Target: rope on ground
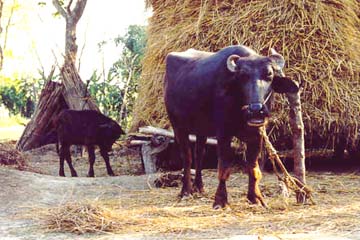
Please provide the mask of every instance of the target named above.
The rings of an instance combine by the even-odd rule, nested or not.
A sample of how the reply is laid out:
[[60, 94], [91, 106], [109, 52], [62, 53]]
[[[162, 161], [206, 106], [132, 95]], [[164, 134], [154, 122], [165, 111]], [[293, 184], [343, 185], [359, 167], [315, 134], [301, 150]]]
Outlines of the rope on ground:
[[[267, 134], [264, 126], [258, 129], [264, 140], [265, 147], [268, 154], [273, 167], [274, 171], [277, 176], [279, 181], [283, 182], [287, 188], [295, 192], [297, 197], [297, 201], [300, 202], [306, 203], [307, 200], [309, 200], [311, 204], [315, 204], [312, 198], [312, 189], [306, 185], [296, 178], [290, 175], [283, 164], [276, 150], [271, 143]], [[278, 169], [279, 168], [283, 175], [282, 177]]]

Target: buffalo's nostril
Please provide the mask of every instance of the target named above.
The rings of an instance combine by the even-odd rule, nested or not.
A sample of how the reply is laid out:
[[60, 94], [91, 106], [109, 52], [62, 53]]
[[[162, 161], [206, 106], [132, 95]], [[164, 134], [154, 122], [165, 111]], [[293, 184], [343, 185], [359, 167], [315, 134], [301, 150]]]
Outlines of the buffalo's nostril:
[[261, 109], [262, 111], [263, 105], [264, 104], [258, 103], [253, 103], [249, 105], [249, 110], [252, 112], [259, 112]]

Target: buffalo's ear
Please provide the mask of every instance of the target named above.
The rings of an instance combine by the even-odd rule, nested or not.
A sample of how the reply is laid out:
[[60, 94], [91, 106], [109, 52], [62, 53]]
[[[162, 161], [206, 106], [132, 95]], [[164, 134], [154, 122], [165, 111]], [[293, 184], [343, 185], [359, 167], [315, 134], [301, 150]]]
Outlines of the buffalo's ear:
[[297, 93], [299, 90], [299, 84], [289, 78], [280, 76], [274, 76], [273, 80], [272, 85], [273, 90], [278, 93]]

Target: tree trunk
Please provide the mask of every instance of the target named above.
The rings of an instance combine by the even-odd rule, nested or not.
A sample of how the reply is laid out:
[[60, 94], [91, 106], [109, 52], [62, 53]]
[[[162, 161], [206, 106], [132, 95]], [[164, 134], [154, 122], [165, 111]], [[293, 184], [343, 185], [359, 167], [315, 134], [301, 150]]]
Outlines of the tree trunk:
[[66, 30], [65, 49], [65, 62], [67, 62], [67, 61], [75, 63], [76, 61], [76, 59], [78, 47], [76, 43], [76, 24], [74, 24], [71, 18], [67, 18], [66, 21]]
[[55, 7], [60, 14], [65, 19], [66, 23], [65, 46], [65, 66], [69, 63], [75, 64], [76, 60], [78, 47], [76, 43], [76, 27], [78, 22], [82, 15], [86, 5], [87, 0], [77, 0], [74, 8], [71, 9], [73, 1], [70, 1], [66, 7], [64, 8], [61, 4], [59, 0], [53, 0], [52, 2]]
[[56, 142], [56, 138], [51, 134], [53, 129], [52, 122], [54, 118], [58, 115], [61, 110], [68, 108], [62, 96], [63, 86], [60, 84], [52, 81], [48, 81], [44, 87], [41, 93], [39, 102], [33, 116], [31, 120], [27, 125], [21, 137], [17, 143], [16, 148], [21, 151], [24, 151], [39, 147], [46, 144]]

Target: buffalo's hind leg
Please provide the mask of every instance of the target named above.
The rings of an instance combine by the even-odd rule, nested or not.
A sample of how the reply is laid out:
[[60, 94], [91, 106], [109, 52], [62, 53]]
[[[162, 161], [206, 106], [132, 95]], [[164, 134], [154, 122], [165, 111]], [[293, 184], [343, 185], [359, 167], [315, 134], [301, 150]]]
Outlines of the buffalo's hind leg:
[[204, 187], [202, 179], [202, 163], [204, 155], [206, 142], [207, 138], [203, 136], [197, 136], [197, 138], [195, 148], [195, 164], [196, 172], [194, 184], [193, 189], [194, 192], [204, 193]]
[[247, 144], [247, 151], [246, 153], [248, 161], [248, 165], [247, 168], [249, 176], [248, 194], [247, 195], [248, 200], [253, 204], [260, 204], [265, 207], [267, 207], [267, 206], [264, 200], [259, 187], [259, 183], [262, 177], [262, 175], [258, 162], [258, 160], [262, 143], [262, 138], [259, 136], [254, 139], [254, 140], [246, 142]]
[[174, 128], [175, 136], [177, 142], [179, 146], [179, 148], [181, 159], [183, 163], [183, 184], [182, 189], [180, 193], [181, 198], [189, 196], [193, 193], [190, 169], [191, 169], [192, 157], [189, 139], [188, 137], [188, 133], [184, 131]]

